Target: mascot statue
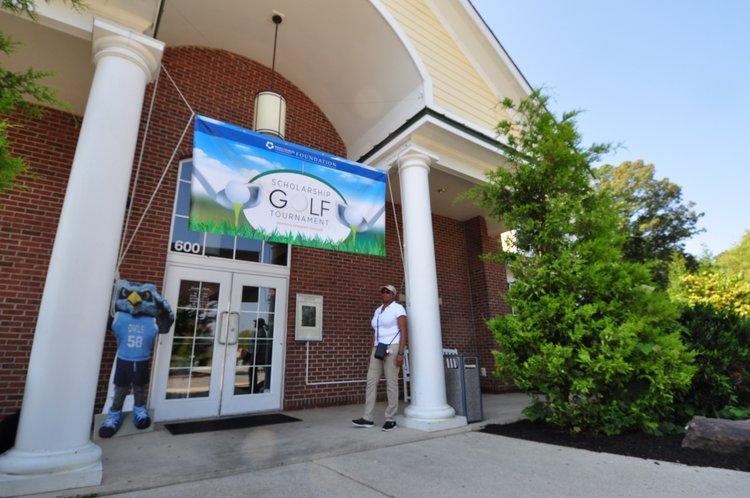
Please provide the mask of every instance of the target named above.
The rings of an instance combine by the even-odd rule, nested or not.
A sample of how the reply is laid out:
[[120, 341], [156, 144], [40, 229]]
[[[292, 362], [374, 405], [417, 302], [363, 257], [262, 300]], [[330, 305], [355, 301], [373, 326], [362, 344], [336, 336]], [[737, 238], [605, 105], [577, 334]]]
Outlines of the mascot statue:
[[114, 334], [117, 340], [117, 350], [114, 380], [114, 400], [107, 416], [99, 429], [99, 437], [110, 438], [119, 430], [123, 419], [122, 409], [123, 403], [132, 386], [134, 398], [133, 419], [134, 425], [139, 429], [144, 429], [150, 426], [151, 422], [146, 404], [146, 386], [149, 382], [151, 357], [153, 347], [158, 334], [168, 333], [174, 320], [174, 315], [168, 302], [160, 295], [153, 284], [140, 284], [121, 280], [116, 284], [115, 297], [114, 316], [110, 318], [109, 328]]

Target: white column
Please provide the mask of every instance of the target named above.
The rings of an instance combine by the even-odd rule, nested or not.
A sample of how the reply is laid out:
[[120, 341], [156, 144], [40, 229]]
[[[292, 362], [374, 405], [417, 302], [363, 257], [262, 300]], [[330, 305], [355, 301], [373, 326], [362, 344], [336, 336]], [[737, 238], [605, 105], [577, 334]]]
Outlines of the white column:
[[412, 403], [405, 409], [405, 417], [400, 420], [402, 425], [427, 431], [440, 430], [467, 424], [465, 417], [456, 417], [454, 409], [447, 404], [446, 397], [438, 292], [428, 174], [435, 158], [413, 146], [399, 155], [399, 167], [406, 265], [409, 335], [409, 347]]
[[158, 71], [164, 43], [96, 18], [93, 29], [93, 58], [96, 68], [82, 124], [48, 270], [32, 348], [15, 447], [0, 457], [0, 487], [4, 494], [22, 494], [101, 484], [101, 449], [90, 441], [92, 418], [110, 298], [143, 102], [145, 87]]

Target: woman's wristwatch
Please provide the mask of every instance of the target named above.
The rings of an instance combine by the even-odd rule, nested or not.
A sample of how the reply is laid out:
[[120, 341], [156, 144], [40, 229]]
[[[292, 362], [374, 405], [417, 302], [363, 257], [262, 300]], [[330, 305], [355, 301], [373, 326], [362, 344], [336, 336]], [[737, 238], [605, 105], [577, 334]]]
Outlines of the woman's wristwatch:
[[400, 351], [398, 352], [398, 356], [404, 356], [404, 352]]

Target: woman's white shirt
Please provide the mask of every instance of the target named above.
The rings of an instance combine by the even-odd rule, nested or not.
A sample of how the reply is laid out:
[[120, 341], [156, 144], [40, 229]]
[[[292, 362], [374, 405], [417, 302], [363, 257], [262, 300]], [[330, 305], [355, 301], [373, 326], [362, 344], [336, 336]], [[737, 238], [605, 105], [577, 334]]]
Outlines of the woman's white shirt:
[[398, 345], [399, 337], [398, 317], [402, 316], [406, 316], [405, 308], [400, 304], [395, 301], [384, 307], [382, 305], [375, 310], [371, 323], [374, 332], [374, 346], [379, 342], [388, 344], [392, 343]]

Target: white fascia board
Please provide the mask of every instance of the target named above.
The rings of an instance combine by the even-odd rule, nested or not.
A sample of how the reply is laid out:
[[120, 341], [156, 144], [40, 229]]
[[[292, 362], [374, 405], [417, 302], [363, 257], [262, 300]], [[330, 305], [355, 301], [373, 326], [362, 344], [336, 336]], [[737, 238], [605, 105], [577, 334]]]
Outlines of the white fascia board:
[[411, 135], [425, 123], [429, 120], [429, 116], [423, 116], [403, 131], [397, 136], [390, 140], [389, 143], [362, 163], [368, 165], [381, 169], [389, 169], [389, 166], [401, 151], [409, 142]]
[[[477, 51], [482, 52], [491, 59], [499, 60], [504, 70], [510, 77], [509, 82], [514, 81], [527, 96], [533, 89], [490, 29], [469, 0], [425, 0], [448, 32], [459, 46], [462, 52], [485, 82], [497, 97], [505, 97], [500, 90], [497, 79], [492, 77], [485, 66], [477, 59]], [[461, 32], [458, 31], [457, 23], [461, 23]], [[465, 17], [461, 20], [455, 16]]]
[[[393, 150], [402, 146], [409, 141], [409, 137], [413, 134], [426, 123], [430, 123], [442, 128], [459, 137], [495, 153], [505, 156], [504, 150], [500, 147], [472, 135], [430, 115], [425, 115], [416, 121], [397, 136], [391, 139], [389, 143], [363, 162], [363, 164], [372, 165], [378, 168], [377, 164], [387, 163], [386, 159], [398, 153]], [[507, 144], [506, 138], [481, 127], [479, 127], [452, 113], [438, 106], [433, 105], [431, 109], [449, 118], [502, 144]]]
[[468, 15], [474, 22], [476, 26], [483, 35], [485, 39], [504, 63], [521, 87], [529, 94], [534, 90], [518, 67], [500, 43], [495, 35], [489, 28], [484, 20], [479, 14], [474, 6], [470, 2], [470, 0], [455, 0], [462, 6]]
[[464, 36], [457, 32], [453, 23], [448, 19], [446, 14], [438, 5], [438, 0], [424, 0], [445, 29], [446, 29], [463, 54], [477, 72], [494, 95], [499, 101], [503, 98], [497, 81], [493, 80], [479, 60], [477, 60], [475, 53], [467, 44]]
[[428, 139], [419, 138], [419, 130], [426, 126], [432, 125], [440, 128], [470, 143], [474, 146], [478, 146], [493, 154], [505, 157], [503, 149], [456, 128], [430, 115], [425, 115], [416, 121], [394, 138], [383, 148], [363, 163], [381, 169], [388, 170], [402, 152], [410, 147], [420, 147], [426, 150], [429, 155], [440, 157], [438, 168], [475, 183], [485, 182], [484, 171], [480, 171], [475, 168], [471, 168], [467, 161], [452, 160], [450, 156], [430, 148]]

